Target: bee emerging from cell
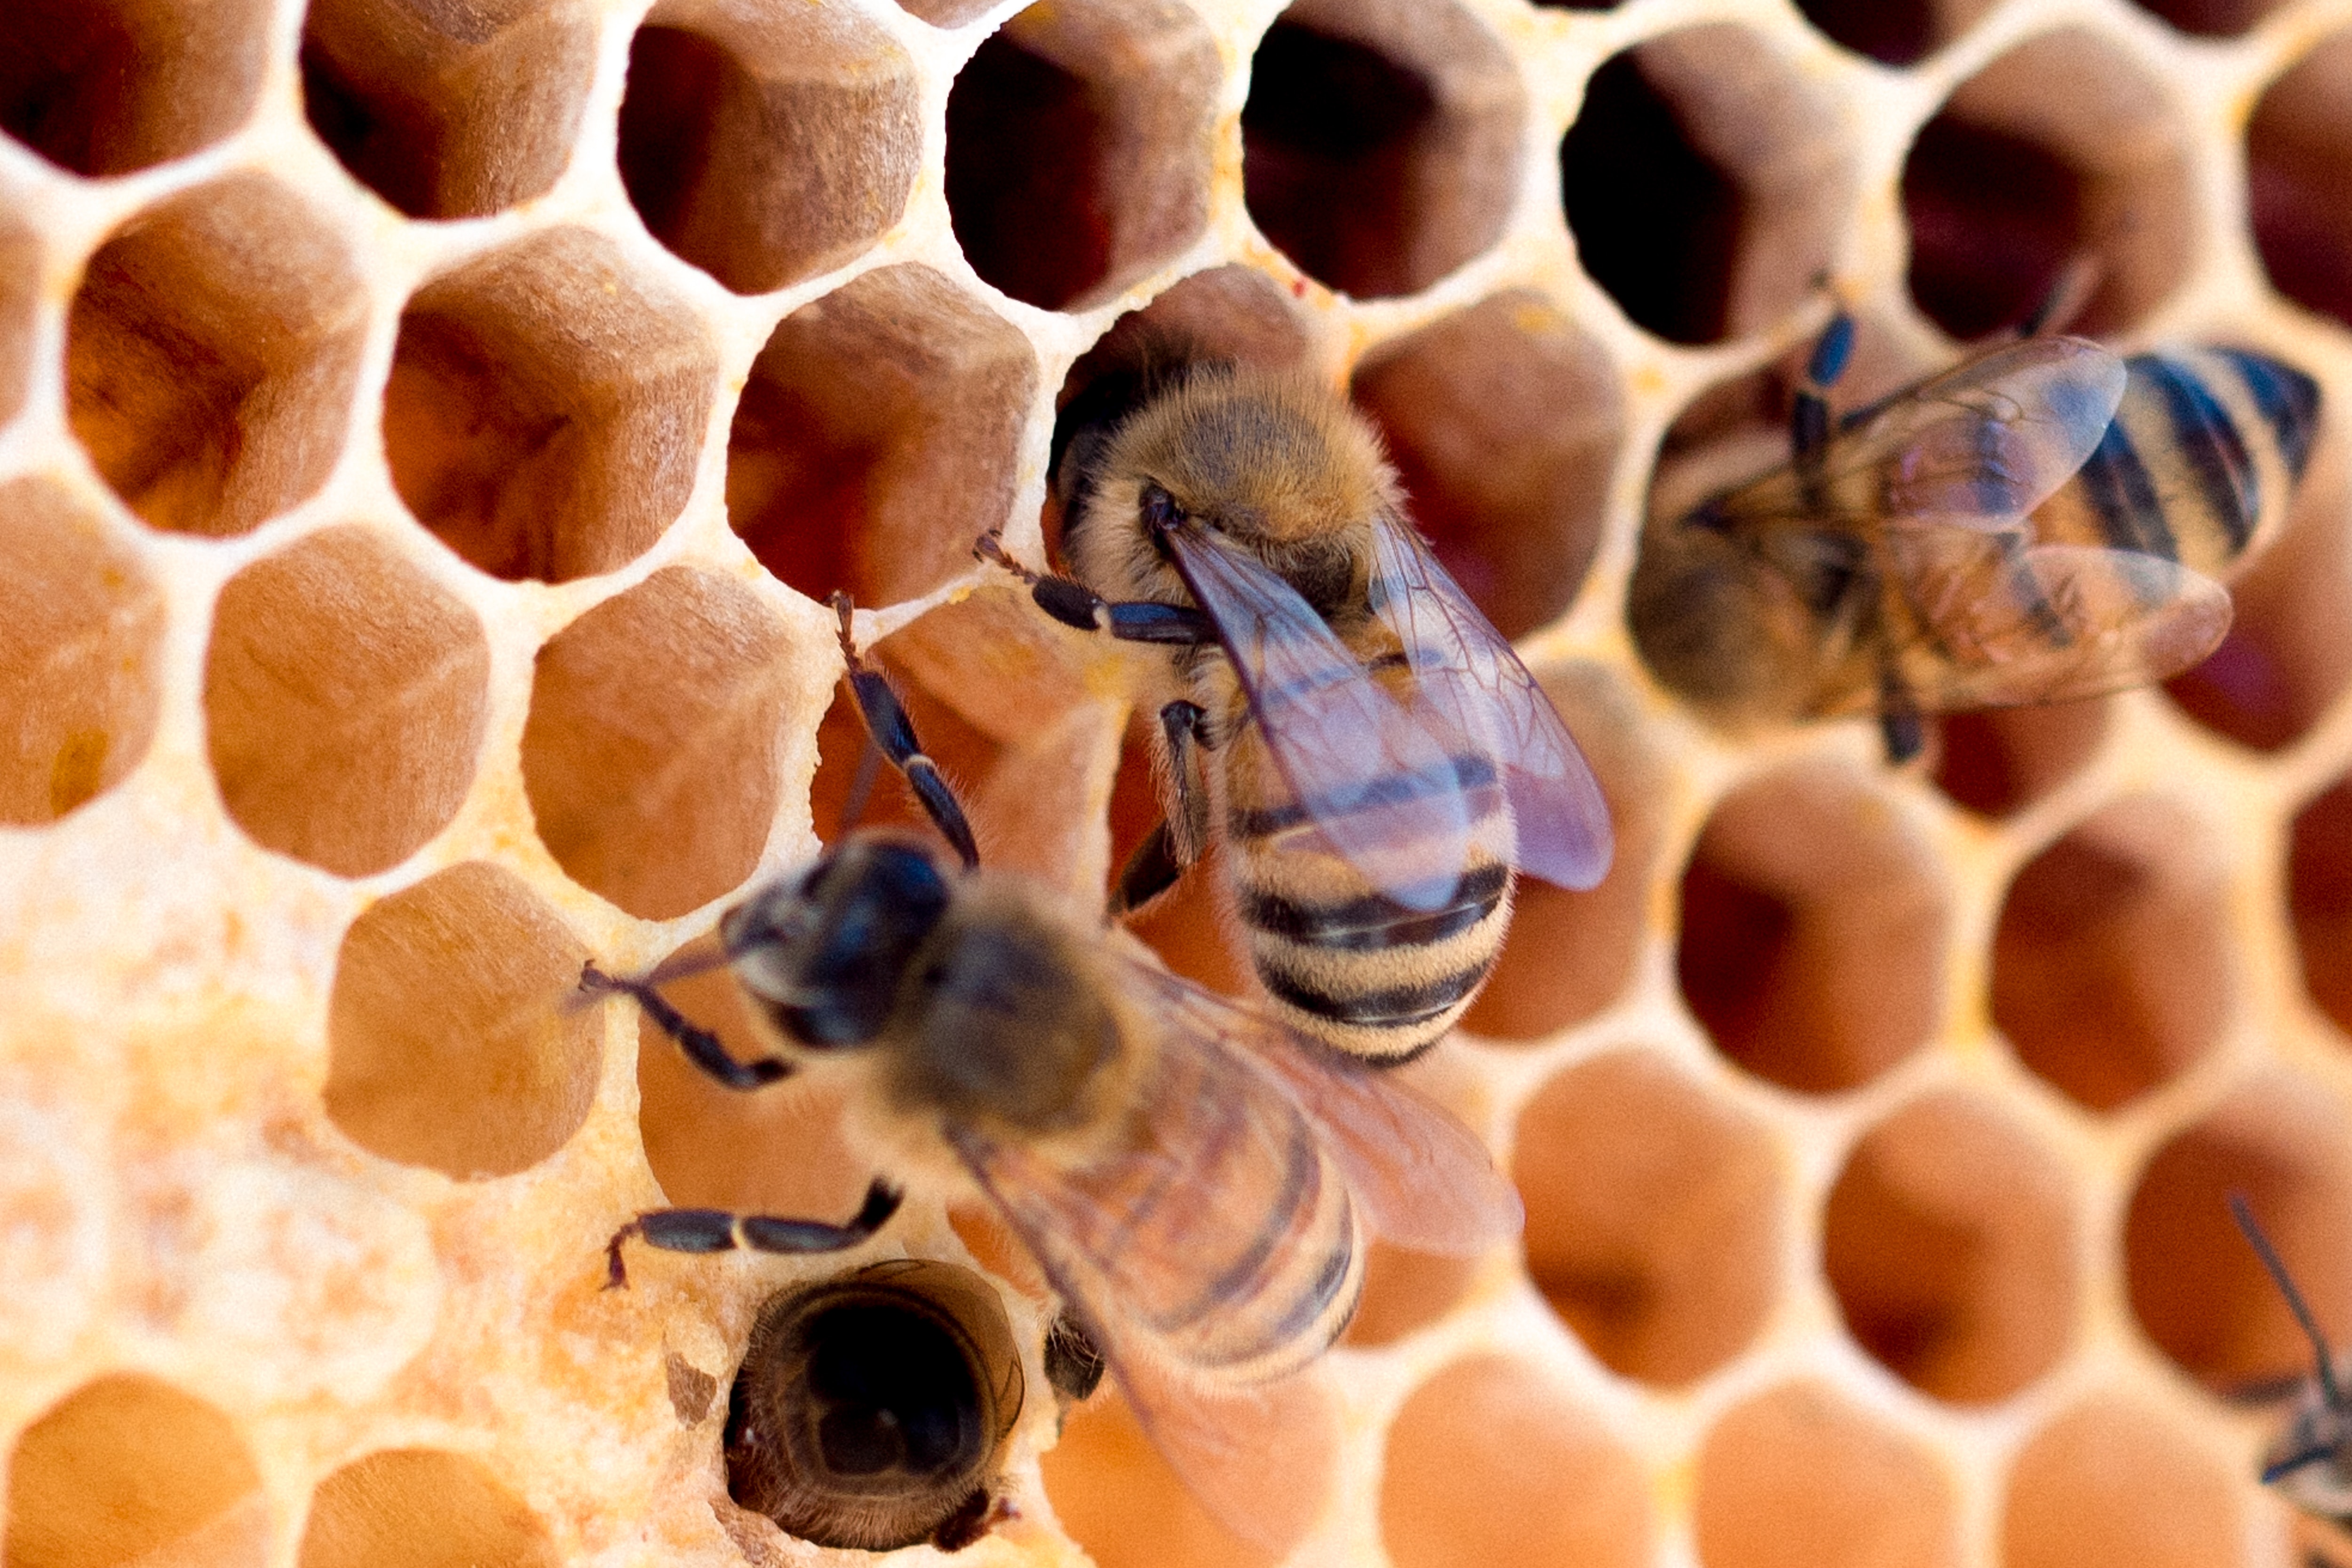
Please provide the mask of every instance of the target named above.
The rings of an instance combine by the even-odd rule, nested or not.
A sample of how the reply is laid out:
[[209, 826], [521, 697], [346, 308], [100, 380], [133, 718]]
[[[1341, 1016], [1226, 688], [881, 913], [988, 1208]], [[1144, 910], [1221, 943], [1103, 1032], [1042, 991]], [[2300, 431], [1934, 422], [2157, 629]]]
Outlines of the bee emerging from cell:
[[2336, 1527], [2340, 1561], [2330, 1563], [2315, 1552], [2312, 1568], [2340, 1568], [2352, 1562], [2352, 1540], [2340, 1532], [2352, 1525], [2352, 1398], [2347, 1397], [2338, 1363], [2308, 1304], [2242, 1195], [2231, 1193], [2229, 1201], [2233, 1217], [2279, 1289], [2315, 1352], [2313, 1374], [2297, 1390], [2287, 1427], [2273, 1444], [2261, 1475], [2265, 1485], [2276, 1485], [2297, 1508]]
[[1394, 1065], [1424, 1051], [1460, 1018], [1490, 973], [1508, 923], [1515, 872], [1583, 889], [1600, 881], [1612, 856], [1610, 816], [1596, 782], [1549, 698], [1416, 532], [1375, 433], [1340, 397], [1309, 379], [1171, 353], [1155, 343], [1141, 364], [1104, 373], [1067, 405], [1057, 426], [1053, 477], [1069, 576], [1042, 575], [1012, 559], [991, 535], [979, 552], [1026, 584], [1036, 605], [1066, 626], [1166, 650], [1149, 676], [1164, 817], [1119, 874], [1112, 913], [1139, 911], [1214, 850], [1223, 895], [1271, 1009], [1293, 1029], [1370, 1062]]
[[2227, 633], [2231, 604], [2221, 583], [2276, 532], [2310, 454], [2320, 406], [2316, 383], [2289, 364], [2247, 350], [2219, 346], [2118, 357], [2081, 338], [2033, 337], [1987, 352], [1836, 419], [1825, 397], [1851, 354], [1854, 324], [1841, 312], [1817, 345], [1791, 408], [1789, 463], [1679, 510], [1653, 516], [1632, 584], [1628, 617], [1643, 658], [1664, 683], [1721, 722], [1787, 721], [1875, 713], [1891, 763], [1921, 751], [1923, 715], [2085, 698], [2168, 677], [2205, 658]]
[[889, 1222], [908, 1181], [991, 1202], [1042, 1267], [1063, 1312], [1039, 1352], [1049, 1381], [1076, 1398], [1106, 1366], [1171, 1464], [1208, 1506], [1248, 1536], [1286, 1547], [1321, 1508], [1313, 1488], [1268, 1488], [1266, 1455], [1300, 1438], [1320, 1396], [1300, 1375], [1347, 1324], [1360, 1286], [1367, 1232], [1419, 1250], [1469, 1257], [1517, 1232], [1520, 1205], [1471, 1132], [1404, 1087], [1253, 1011], [1192, 986], [1041, 882], [980, 868], [961, 807], [932, 768], [891, 688], [855, 651], [843, 599], [841, 641], [854, 694], [882, 755], [906, 775], [961, 862], [950, 870], [929, 843], [882, 828], [848, 831], [808, 868], [761, 887], [719, 922], [725, 957], [773, 1055], [745, 1062], [670, 1005], [650, 983], [585, 970], [583, 989], [632, 995], [697, 1067], [730, 1088], [753, 1091], [793, 1073], [845, 1086], [853, 1138], [887, 1170], [846, 1222], [667, 1208], [641, 1214], [614, 1234], [608, 1283], [625, 1285], [627, 1242], [678, 1252], [834, 1253], [860, 1246]]

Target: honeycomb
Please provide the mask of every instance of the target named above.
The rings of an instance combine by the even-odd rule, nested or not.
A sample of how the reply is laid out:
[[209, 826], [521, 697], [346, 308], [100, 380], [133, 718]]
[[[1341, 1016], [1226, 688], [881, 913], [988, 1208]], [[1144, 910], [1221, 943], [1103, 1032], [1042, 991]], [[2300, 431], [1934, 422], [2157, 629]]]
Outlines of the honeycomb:
[[[2332, 414], [2286, 532], [2243, 576], [2222, 650], [2158, 691], [1945, 721], [1927, 764], [1891, 773], [1866, 724], [1717, 733], [1648, 679], [1621, 615], [1654, 476], [1769, 424], [1833, 285], [1864, 328], [1846, 398], [1894, 386], [2017, 321], [2084, 258], [2095, 284], [2072, 325], [2124, 345], [2226, 339], [2288, 358], [2352, 405], [2352, 5], [2328, 0], [1665, 0], [1540, 7], [1517, 0], [14, 0], [0, 8], [0, 1405], [6, 1567], [845, 1563], [730, 1501], [719, 1429], [754, 1318], [780, 1290], [900, 1256], [980, 1268], [1000, 1289], [1033, 1392], [1006, 1447], [1009, 1512], [967, 1563], [1264, 1564], [1188, 1500], [1111, 1393], [1058, 1420], [1041, 1373], [1042, 1284], [985, 1214], [926, 1194], [843, 1258], [638, 1257], [629, 1291], [602, 1291], [604, 1238], [661, 1202], [846, 1214], [871, 1173], [812, 1092], [726, 1095], [621, 1007], [566, 1004], [583, 959], [641, 971], [703, 939], [725, 903], [838, 830], [859, 751], [824, 595], [845, 587], [999, 862], [1094, 891], [1153, 810], [1123, 666], [1047, 626], [967, 552], [987, 528], [1037, 562], [1055, 402], [1108, 334], [1150, 321], [1342, 383], [1385, 433], [1423, 529], [1559, 700], [1617, 810], [1619, 861], [1591, 893], [1529, 888], [1499, 972], [1463, 1032], [1410, 1074], [1484, 1131], [1528, 1206], [1524, 1250], [1466, 1263], [1384, 1250], [1328, 1378], [1339, 1445], [1265, 1455], [1269, 1480], [1328, 1493], [1296, 1563], [1704, 1568], [2271, 1568], [2321, 1539], [2253, 1478], [2275, 1414], [2238, 1395], [2306, 1364], [2292, 1323], [2223, 1206], [2244, 1190], [2327, 1324], [2352, 1332], [2352, 549], [2343, 420]], [[1184, 973], [1239, 984], [1197, 888], [1138, 928]], [[723, 976], [672, 988], [689, 1013], [740, 1030]]]

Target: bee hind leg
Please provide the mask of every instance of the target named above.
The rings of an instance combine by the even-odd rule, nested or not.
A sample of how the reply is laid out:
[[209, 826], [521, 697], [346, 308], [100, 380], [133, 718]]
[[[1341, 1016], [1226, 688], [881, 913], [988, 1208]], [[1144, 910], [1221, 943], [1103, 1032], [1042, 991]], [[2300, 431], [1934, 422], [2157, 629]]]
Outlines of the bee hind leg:
[[904, 1194], [879, 1177], [871, 1183], [860, 1211], [845, 1224], [798, 1218], [738, 1215], [724, 1210], [688, 1208], [646, 1211], [615, 1231], [607, 1245], [607, 1289], [627, 1287], [623, 1247], [633, 1237], [661, 1250], [701, 1254], [742, 1249], [771, 1253], [807, 1255], [845, 1250], [867, 1240], [897, 1212]]
[[900, 773], [935, 826], [956, 851], [967, 871], [980, 864], [976, 843], [969, 821], [935, 763], [922, 750], [906, 710], [885, 677], [866, 664], [853, 644], [850, 626], [851, 602], [847, 594], [837, 592], [830, 598], [839, 618], [838, 637], [853, 693], [869, 735], [886, 760]]
[[1801, 469], [1818, 468], [1828, 445], [1831, 428], [1827, 391], [1844, 373], [1854, 345], [1856, 324], [1852, 314], [1841, 307], [1832, 317], [1807, 360], [1802, 384], [1792, 396], [1790, 411], [1790, 446], [1793, 463]]

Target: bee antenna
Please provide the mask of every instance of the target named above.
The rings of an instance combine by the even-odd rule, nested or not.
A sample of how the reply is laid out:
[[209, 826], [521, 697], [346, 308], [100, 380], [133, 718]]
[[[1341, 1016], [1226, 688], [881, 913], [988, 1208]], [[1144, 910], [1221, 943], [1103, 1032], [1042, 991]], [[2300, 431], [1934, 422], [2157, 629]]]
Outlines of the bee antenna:
[[2267, 1465], [2260, 1475], [2263, 1485], [2272, 1484], [2287, 1475], [2311, 1465], [2330, 1458], [2335, 1453], [2334, 1445], [2326, 1443], [2315, 1443], [2309, 1447]]
[[[2316, 1376], [2328, 1408], [2342, 1409], [2345, 1403], [2335, 1375], [2329, 1345], [2303, 1296], [2267, 1237], [2255, 1219], [2244, 1194], [2232, 1191], [2227, 1200], [2237, 1225], [2275, 1283], [2314, 1349]], [[2325, 1456], [2329, 1450], [2324, 1448], [2283, 1461], [2272, 1468], [2282, 1474]]]

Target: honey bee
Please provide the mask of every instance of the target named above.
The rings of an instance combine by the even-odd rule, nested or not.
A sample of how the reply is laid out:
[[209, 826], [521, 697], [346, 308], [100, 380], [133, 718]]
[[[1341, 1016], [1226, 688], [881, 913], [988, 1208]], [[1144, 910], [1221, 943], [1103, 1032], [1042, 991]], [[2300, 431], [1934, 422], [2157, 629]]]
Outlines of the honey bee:
[[[2340, 1368], [2308, 1304], [2241, 1194], [2231, 1194], [2229, 1202], [2234, 1219], [2280, 1290], [2314, 1351], [2314, 1374], [2299, 1386], [2286, 1428], [2272, 1446], [2260, 1477], [2265, 1485], [2277, 1485], [2293, 1504], [2313, 1518], [2352, 1528], [2352, 1402], [2344, 1390]], [[2315, 1568], [2333, 1568], [2315, 1551], [2309, 1560]]]
[[[850, 830], [804, 870], [767, 884], [721, 918], [719, 937], [773, 1056], [743, 1062], [672, 1008], [650, 984], [585, 969], [583, 990], [631, 994], [702, 1070], [730, 1087], [751, 1090], [794, 1073], [845, 1084], [855, 1134], [883, 1165], [951, 1192], [978, 1190], [1033, 1253], [1064, 1305], [1063, 1344], [1045, 1347], [1055, 1382], [1099, 1356], [1174, 1468], [1211, 1508], [1257, 1537], [1286, 1540], [1309, 1520], [1315, 1500], [1293, 1497], [1280, 1520], [1267, 1514], [1252, 1436], [1272, 1443], [1297, 1373], [1342, 1331], [1360, 1291], [1367, 1230], [1412, 1248], [1466, 1256], [1517, 1231], [1521, 1206], [1471, 1133], [1424, 1099], [1253, 1011], [1192, 986], [1045, 885], [1012, 873], [945, 868], [928, 844], [886, 829]], [[902, 1199], [898, 1179], [877, 1177], [858, 1214], [844, 1223], [681, 1208], [647, 1211], [619, 1228], [608, 1245], [608, 1285], [625, 1284], [623, 1248], [632, 1239], [678, 1252], [826, 1253], [859, 1246], [889, 1220]], [[885, 759], [910, 776], [936, 778], [895, 695], [851, 647], [845, 600], [840, 634], [855, 695]], [[961, 808], [943, 785], [920, 795], [951, 845], [971, 846]]]
[[1064, 410], [1054, 468], [1068, 577], [1041, 575], [1011, 560], [992, 534], [979, 552], [1024, 581], [1036, 605], [1066, 626], [1167, 649], [1150, 677], [1163, 819], [1121, 871], [1112, 912], [1139, 910], [1219, 844], [1222, 894], [1275, 1016], [1321, 1043], [1383, 1066], [1418, 1056], [1460, 1019], [1490, 972], [1508, 923], [1515, 871], [1580, 889], [1599, 882], [1612, 855], [1609, 810], [1581, 754], [1542, 689], [1413, 529], [1376, 434], [1340, 398], [1307, 379], [1195, 358], [1104, 374]]
[[730, 1497], [793, 1534], [822, 1545], [882, 1552], [927, 1542], [952, 1552], [979, 1538], [996, 1508], [992, 1486], [1024, 1400], [1024, 1380], [1010, 1327], [995, 1291], [971, 1271], [932, 1260], [900, 1259], [779, 1293], [760, 1312], [732, 1388], [724, 1441]]
[[2084, 698], [2169, 676], [2206, 657], [2227, 631], [2231, 605], [2218, 576], [2275, 532], [2308, 458], [2320, 405], [2316, 383], [2291, 365], [2247, 350], [2216, 347], [2118, 357], [2080, 338], [2033, 338], [1991, 351], [1832, 422], [1822, 395], [1851, 351], [1852, 321], [1841, 315], [1816, 350], [1793, 408], [1790, 463], [1651, 523], [1633, 581], [1628, 618], [1644, 661], [1667, 686], [1725, 721], [1796, 720], [1877, 713], [1892, 763], [1921, 750], [1923, 714]]

